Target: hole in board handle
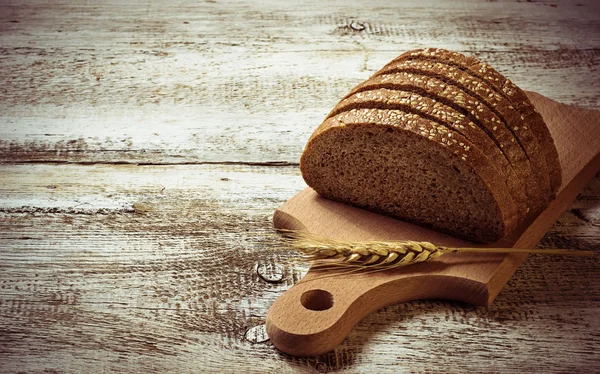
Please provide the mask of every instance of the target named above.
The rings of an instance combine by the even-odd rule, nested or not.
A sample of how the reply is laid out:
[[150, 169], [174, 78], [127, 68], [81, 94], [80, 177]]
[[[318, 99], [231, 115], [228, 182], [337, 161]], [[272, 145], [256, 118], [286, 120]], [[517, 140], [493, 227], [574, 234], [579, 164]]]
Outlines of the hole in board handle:
[[330, 309], [334, 303], [333, 295], [329, 292], [321, 289], [316, 289], [312, 290], [309, 290], [303, 293], [300, 300], [301, 304], [306, 308], [310, 310], [317, 311], [321, 311]]

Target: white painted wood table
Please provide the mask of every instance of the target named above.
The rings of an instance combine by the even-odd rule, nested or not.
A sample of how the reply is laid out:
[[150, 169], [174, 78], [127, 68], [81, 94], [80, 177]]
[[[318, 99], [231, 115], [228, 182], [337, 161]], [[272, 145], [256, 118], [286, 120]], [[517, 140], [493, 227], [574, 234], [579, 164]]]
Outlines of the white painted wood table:
[[[332, 106], [352, 87], [404, 50], [427, 46], [444, 47], [474, 55], [491, 63], [525, 89], [537, 91], [558, 101], [593, 108], [600, 108], [600, 5], [594, 0], [554, 1], [310, 1], [304, 2], [254, 1], [98, 2], [1, 0], [0, 13], [0, 373], [127, 372], [424, 372], [597, 372], [600, 368], [600, 270], [598, 258], [529, 257], [489, 309], [439, 301], [412, 302], [385, 308], [364, 319], [335, 351], [320, 357], [298, 359], [282, 354], [257, 334], [273, 301], [300, 278], [306, 268], [287, 264], [285, 255], [270, 250], [272, 211], [305, 187], [296, 166], [304, 143]], [[541, 242], [540, 247], [564, 247], [600, 251], [600, 179], [597, 175]], [[258, 275], [267, 269], [274, 282], [267, 282]]]

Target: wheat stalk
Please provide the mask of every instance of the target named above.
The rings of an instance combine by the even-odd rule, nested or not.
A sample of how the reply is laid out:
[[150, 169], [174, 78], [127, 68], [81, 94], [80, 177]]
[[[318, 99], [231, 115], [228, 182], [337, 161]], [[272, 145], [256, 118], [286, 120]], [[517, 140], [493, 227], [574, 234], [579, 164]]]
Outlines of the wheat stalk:
[[340, 266], [359, 267], [372, 269], [377, 268], [382, 269], [395, 268], [432, 260], [448, 253], [457, 252], [496, 253], [518, 253], [564, 255], [575, 256], [593, 256], [593, 252], [587, 251], [556, 249], [530, 249], [508, 248], [457, 248], [442, 246], [437, 246], [429, 242], [405, 241], [350, 241], [333, 239], [315, 235], [305, 231], [281, 230], [285, 235], [284, 239], [289, 246], [302, 254], [301, 259], [307, 261], [313, 261], [314, 266]]

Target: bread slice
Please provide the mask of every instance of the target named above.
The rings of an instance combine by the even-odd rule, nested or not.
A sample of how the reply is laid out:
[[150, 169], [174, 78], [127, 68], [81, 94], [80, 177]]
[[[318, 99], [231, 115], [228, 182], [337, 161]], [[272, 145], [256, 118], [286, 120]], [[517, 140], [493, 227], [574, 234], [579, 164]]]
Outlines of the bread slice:
[[[362, 91], [342, 100], [326, 118], [333, 117], [338, 114], [353, 109], [387, 109], [400, 110], [410, 113], [414, 113], [426, 119], [445, 126], [466, 138], [488, 158], [503, 180], [516, 204], [519, 222], [524, 220], [527, 212], [524, 180], [520, 180], [506, 157], [494, 141], [479, 127], [467, 119], [465, 115], [460, 113], [451, 107], [424, 94], [397, 89], [393, 90], [383, 88], [367, 91]], [[459, 142], [448, 132], [448, 139], [455, 143]], [[394, 81], [400, 84], [404, 81], [399, 77]]]
[[[374, 76], [404, 72], [428, 75], [442, 80], [447, 83], [457, 87], [472, 97], [485, 104], [491, 112], [495, 114], [512, 134], [525, 153], [530, 162], [534, 178], [532, 183], [527, 185], [530, 189], [528, 195], [536, 198], [537, 203], [532, 202], [532, 213], [537, 213], [548, 204], [551, 197], [549, 174], [544, 155], [535, 135], [523, 121], [522, 117], [509, 102], [484, 81], [468, 74], [453, 66], [434, 61], [401, 60], [387, 65]], [[480, 116], [475, 112], [475, 118]]]
[[[526, 211], [538, 211], [543, 205], [538, 196], [541, 193], [535, 180], [532, 181], [533, 171], [529, 161], [524, 151], [516, 141], [513, 135], [506, 127], [502, 121], [483, 104], [458, 88], [452, 85], [428, 75], [415, 73], [400, 72], [398, 73], [374, 76], [354, 88], [346, 97], [350, 96], [356, 93], [381, 88], [418, 92], [451, 107], [474, 123], [491, 138], [509, 161], [518, 179], [516, 183], [520, 184], [521, 193], [513, 191], [512, 196], [519, 205], [526, 198]], [[471, 134], [462, 133], [467, 139], [475, 143], [479, 147], [480, 142], [473, 138]], [[510, 182], [513, 187], [515, 182]]]
[[423, 49], [410, 51], [400, 56], [392, 62], [402, 60], [425, 60], [442, 61], [458, 68], [485, 81], [492, 86], [508, 100], [522, 114], [524, 122], [530, 127], [537, 139], [544, 154], [549, 173], [549, 178], [552, 194], [556, 194], [562, 183], [562, 173], [557, 150], [551, 135], [543, 119], [524, 92], [509, 79], [505, 77], [492, 67], [472, 57], [455, 52], [442, 49]]
[[416, 114], [397, 110], [365, 109], [355, 109], [330, 117], [313, 133], [302, 155], [300, 165], [304, 179], [316, 192], [325, 197], [387, 214], [417, 223], [467, 239], [485, 242], [496, 241], [514, 230], [518, 222], [517, 209], [502, 179], [489, 159], [466, 139], [456, 132]]

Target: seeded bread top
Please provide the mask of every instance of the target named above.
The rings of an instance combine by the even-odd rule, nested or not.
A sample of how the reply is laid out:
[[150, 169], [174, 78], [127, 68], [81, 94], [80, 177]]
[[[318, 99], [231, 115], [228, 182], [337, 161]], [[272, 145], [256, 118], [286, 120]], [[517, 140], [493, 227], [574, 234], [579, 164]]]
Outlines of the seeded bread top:
[[551, 135], [543, 119], [524, 92], [509, 79], [505, 77], [492, 67], [473, 57], [463, 55], [459, 53], [442, 49], [421, 49], [407, 52], [391, 62], [399, 60], [425, 59], [445, 62], [486, 81], [511, 102], [514, 107], [523, 115], [525, 123], [529, 125], [536, 137], [543, 151], [549, 171], [549, 179], [552, 193], [556, 194], [562, 183], [562, 173], [557, 150]]

